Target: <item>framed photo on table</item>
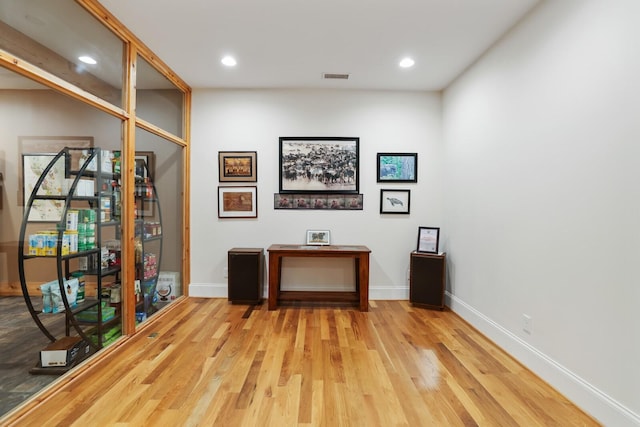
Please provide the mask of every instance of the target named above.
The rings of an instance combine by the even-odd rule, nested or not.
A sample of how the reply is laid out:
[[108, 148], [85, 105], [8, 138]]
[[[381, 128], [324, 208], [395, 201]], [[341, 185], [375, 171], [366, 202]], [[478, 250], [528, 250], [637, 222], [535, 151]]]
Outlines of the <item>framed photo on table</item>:
[[218, 152], [219, 170], [219, 182], [257, 182], [257, 151], [221, 151]]
[[410, 214], [410, 190], [406, 189], [399, 190], [385, 189], [381, 189], [380, 198], [380, 214]]
[[432, 253], [437, 254], [439, 249], [439, 228], [435, 227], [419, 227], [417, 250], [417, 252], [426, 253]]
[[377, 182], [417, 183], [417, 153], [377, 153]]
[[343, 137], [279, 137], [279, 151], [280, 155], [279, 164], [279, 193], [358, 193], [359, 187], [359, 138]]
[[306, 237], [306, 245], [330, 245], [330, 230], [307, 230]]
[[218, 218], [257, 218], [257, 186], [218, 186]]

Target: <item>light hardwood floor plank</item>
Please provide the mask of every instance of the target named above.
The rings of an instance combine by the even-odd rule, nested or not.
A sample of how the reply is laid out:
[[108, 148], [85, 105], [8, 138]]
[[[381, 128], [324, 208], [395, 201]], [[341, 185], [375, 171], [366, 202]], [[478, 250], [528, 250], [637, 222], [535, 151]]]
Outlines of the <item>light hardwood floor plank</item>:
[[226, 300], [190, 298], [117, 349], [101, 363], [90, 368], [33, 409], [7, 421], [8, 426], [211, 426], [405, 426], [428, 425], [457, 426], [537, 426], [565, 425], [598, 426], [595, 421], [450, 311], [436, 311], [413, 307], [406, 301], [371, 301], [369, 313], [349, 307], [293, 304], [268, 312], [266, 305], [252, 307], [229, 304]]

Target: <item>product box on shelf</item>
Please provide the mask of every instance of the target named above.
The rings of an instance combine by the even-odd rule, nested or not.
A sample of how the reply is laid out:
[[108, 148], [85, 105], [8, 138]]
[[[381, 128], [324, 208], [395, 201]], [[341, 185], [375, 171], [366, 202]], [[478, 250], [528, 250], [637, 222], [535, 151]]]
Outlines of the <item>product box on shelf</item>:
[[[83, 197], [91, 197], [95, 195], [95, 185], [93, 180], [87, 179], [81, 179], [77, 182], [75, 191], [74, 196]], [[71, 189], [74, 179], [65, 179], [62, 186], [62, 194], [67, 195]]]
[[159, 300], [162, 302], [174, 300], [181, 295], [181, 290], [180, 273], [171, 271], [161, 271], [158, 277], [158, 281], [156, 287], [156, 293], [160, 296]]
[[[103, 172], [113, 173], [112, 162], [112, 153], [108, 150], [101, 150], [102, 163], [100, 169]], [[90, 156], [89, 150], [83, 150], [79, 160], [79, 167], [81, 167], [84, 163]], [[86, 170], [93, 171], [97, 171], [97, 155], [87, 166]]]
[[44, 367], [62, 367], [71, 365], [75, 360], [80, 360], [90, 352], [90, 346], [79, 337], [63, 337], [50, 344], [40, 352], [41, 366]]
[[[76, 314], [76, 318], [80, 321], [90, 323], [97, 323], [98, 318], [97, 307], [93, 307], [82, 311]], [[115, 317], [115, 307], [105, 306], [101, 309], [102, 318], [102, 322], [107, 322]]]

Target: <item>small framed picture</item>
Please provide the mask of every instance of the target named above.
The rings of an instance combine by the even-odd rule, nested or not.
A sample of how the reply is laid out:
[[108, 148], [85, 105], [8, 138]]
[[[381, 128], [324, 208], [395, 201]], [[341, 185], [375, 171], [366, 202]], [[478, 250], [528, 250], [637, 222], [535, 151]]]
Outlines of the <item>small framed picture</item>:
[[239, 151], [235, 152], [223, 151], [219, 151], [219, 182], [257, 182], [257, 151]]
[[155, 152], [151, 151], [135, 151], [135, 177], [143, 180], [146, 178], [153, 182], [155, 175]]
[[377, 153], [377, 182], [392, 182], [417, 183], [417, 153]]
[[257, 218], [257, 186], [218, 186], [218, 218]]
[[306, 235], [306, 245], [330, 245], [330, 230], [307, 230]]
[[439, 245], [439, 228], [433, 227], [419, 227], [418, 239], [417, 248], [416, 252], [429, 253], [438, 253]]
[[399, 190], [381, 189], [380, 198], [380, 214], [410, 214], [410, 190], [406, 189]]

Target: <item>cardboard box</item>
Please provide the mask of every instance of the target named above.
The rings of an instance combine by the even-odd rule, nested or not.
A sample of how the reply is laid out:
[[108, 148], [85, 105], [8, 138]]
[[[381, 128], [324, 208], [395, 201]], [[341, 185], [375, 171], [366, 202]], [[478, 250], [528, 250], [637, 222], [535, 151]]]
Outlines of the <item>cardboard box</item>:
[[69, 366], [77, 360], [82, 360], [85, 356], [89, 354], [90, 346], [79, 337], [63, 337], [52, 343], [42, 350], [40, 355], [42, 367], [60, 367]]

